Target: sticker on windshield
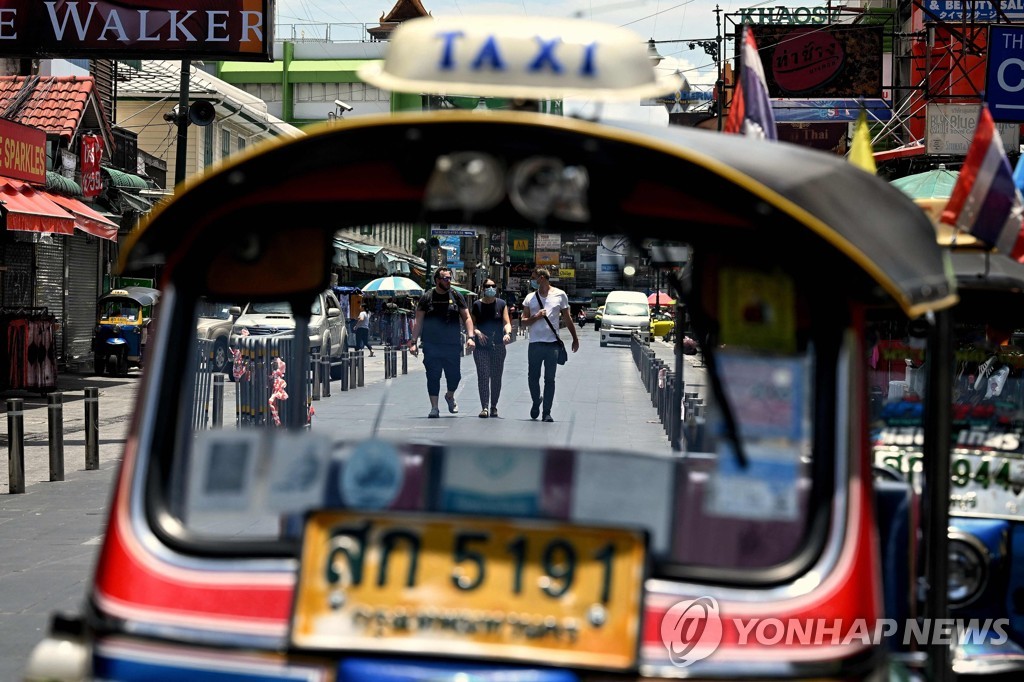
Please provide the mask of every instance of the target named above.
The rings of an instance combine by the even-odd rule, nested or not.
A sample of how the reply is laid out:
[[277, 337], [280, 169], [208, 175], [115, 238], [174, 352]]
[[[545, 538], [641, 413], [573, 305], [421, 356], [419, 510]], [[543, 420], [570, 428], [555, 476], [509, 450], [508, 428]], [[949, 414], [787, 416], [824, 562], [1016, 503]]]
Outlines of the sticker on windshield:
[[731, 447], [724, 439], [719, 445], [717, 470], [709, 480], [708, 494], [705, 499], [705, 513], [712, 516], [771, 521], [796, 521], [799, 513], [798, 478], [799, 456], [795, 449], [746, 443], [744, 448], [748, 466], [741, 468]]
[[299, 513], [321, 505], [323, 500], [327, 469], [329, 462], [330, 441], [326, 436], [307, 432], [274, 432], [267, 482], [267, 508], [278, 513]]
[[341, 495], [346, 507], [373, 510], [386, 509], [392, 505], [402, 488], [404, 477], [403, 462], [395, 446], [380, 440], [369, 440], [356, 445], [344, 463], [341, 479]]
[[441, 495], [441, 509], [449, 512], [535, 516], [539, 514], [544, 466], [544, 452], [539, 449], [527, 452], [506, 450], [499, 448], [472, 450], [449, 449], [445, 456], [442, 478]]
[[781, 273], [766, 273], [740, 268], [723, 268], [720, 275], [719, 318], [721, 322], [721, 341], [726, 344], [791, 353], [796, 350], [796, 313], [794, 284], [791, 278]]
[[255, 484], [256, 470], [260, 447], [259, 433], [237, 430], [223, 431], [201, 431], [196, 439], [189, 483], [189, 507], [191, 511], [245, 512], [250, 508]]

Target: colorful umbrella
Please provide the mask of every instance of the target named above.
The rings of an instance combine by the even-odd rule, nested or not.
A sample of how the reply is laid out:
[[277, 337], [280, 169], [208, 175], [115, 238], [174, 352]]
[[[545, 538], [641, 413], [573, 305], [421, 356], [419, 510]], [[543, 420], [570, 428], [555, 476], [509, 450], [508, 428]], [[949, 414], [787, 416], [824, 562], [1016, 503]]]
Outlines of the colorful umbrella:
[[387, 297], [400, 296], [420, 296], [423, 292], [422, 287], [413, 280], [405, 277], [397, 276], [387, 276], [372, 280], [362, 287], [362, 293], [365, 295], [374, 295]]
[[656, 305], [660, 303], [662, 305], [675, 305], [675, 299], [666, 292], [656, 292], [648, 295], [648, 301], [649, 305]]

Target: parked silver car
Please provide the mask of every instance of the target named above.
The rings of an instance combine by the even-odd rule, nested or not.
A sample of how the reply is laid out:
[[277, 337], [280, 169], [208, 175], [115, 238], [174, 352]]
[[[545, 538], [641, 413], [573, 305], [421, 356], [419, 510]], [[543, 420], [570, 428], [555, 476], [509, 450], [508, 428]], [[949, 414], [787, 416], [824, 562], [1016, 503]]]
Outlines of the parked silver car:
[[232, 358], [228, 348], [229, 335], [236, 318], [245, 312], [248, 308], [248, 304], [241, 306], [233, 305], [227, 302], [204, 301], [199, 308], [197, 327], [197, 338], [214, 341], [210, 366], [212, 372], [230, 374]]
[[[347, 348], [348, 332], [337, 296], [331, 290], [319, 293], [313, 304], [309, 322], [310, 351], [330, 356], [333, 363], [337, 363]], [[289, 302], [259, 302], [250, 304], [244, 312], [240, 309], [232, 308], [239, 313], [231, 329], [229, 343], [232, 348], [239, 348], [238, 339], [244, 329], [252, 336], [291, 335], [295, 328], [295, 320]], [[341, 365], [332, 365], [331, 376], [335, 379], [340, 378]]]

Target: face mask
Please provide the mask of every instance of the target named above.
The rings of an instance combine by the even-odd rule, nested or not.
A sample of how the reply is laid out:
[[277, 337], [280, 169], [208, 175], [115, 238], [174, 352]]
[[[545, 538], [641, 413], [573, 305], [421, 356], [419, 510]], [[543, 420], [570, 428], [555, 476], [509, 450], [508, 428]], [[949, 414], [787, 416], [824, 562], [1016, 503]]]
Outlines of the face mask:
[[538, 288], [538, 284], [537, 280], [531, 280], [530, 282], [530, 286], [533, 290]]
[[492, 297], [496, 296], [497, 292], [497, 291], [495, 287], [488, 287], [484, 289], [484, 295], [488, 297]]

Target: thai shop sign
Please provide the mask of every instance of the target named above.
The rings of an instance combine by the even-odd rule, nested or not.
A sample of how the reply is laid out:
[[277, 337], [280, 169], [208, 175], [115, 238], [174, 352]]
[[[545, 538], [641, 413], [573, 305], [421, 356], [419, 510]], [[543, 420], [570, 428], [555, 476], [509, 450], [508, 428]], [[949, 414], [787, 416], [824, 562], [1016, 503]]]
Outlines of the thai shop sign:
[[537, 233], [535, 247], [539, 251], [558, 251], [561, 247], [561, 237], [560, 233]]
[[102, 192], [103, 184], [100, 168], [103, 148], [103, 139], [97, 135], [82, 135], [80, 140], [81, 154], [80, 164], [82, 193], [85, 198], [97, 196]]
[[46, 133], [42, 130], [0, 118], [0, 175], [22, 181], [44, 184], [46, 180]]
[[[966, 155], [974, 135], [980, 110], [980, 104], [928, 104], [926, 110], [926, 154], [937, 154]], [[1016, 153], [1019, 147], [1019, 123], [996, 123], [996, 128], [1000, 136], [1005, 151]]]
[[507, 229], [507, 253], [509, 258], [512, 263], [531, 263], [531, 268], [534, 261], [534, 232], [531, 230], [519, 229]]
[[0, 55], [20, 57], [79, 57], [177, 59], [223, 59], [257, 61], [272, 61], [273, 17], [270, 0], [111, 0], [95, 1], [67, 0], [0, 0]]

